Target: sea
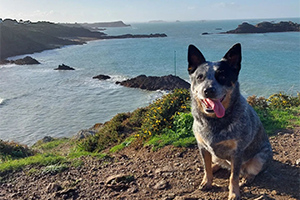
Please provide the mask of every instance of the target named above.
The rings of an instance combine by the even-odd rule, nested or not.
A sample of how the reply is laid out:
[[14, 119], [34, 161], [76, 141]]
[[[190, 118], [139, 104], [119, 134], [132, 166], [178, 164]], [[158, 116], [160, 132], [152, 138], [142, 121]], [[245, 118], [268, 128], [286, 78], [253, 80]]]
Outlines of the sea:
[[[137, 108], [146, 106], [166, 93], [165, 91], [147, 91], [139, 89], [127, 88], [114, 83], [143, 74], [150, 76], [160, 76], [172, 74], [189, 81], [187, 70], [187, 49], [189, 44], [193, 44], [199, 48], [207, 60], [213, 61], [220, 60], [234, 43], [242, 43], [242, 66], [239, 78], [242, 93], [245, 97], [253, 95], [268, 97], [274, 93], [282, 91], [287, 94], [296, 95], [300, 90], [300, 32], [269, 33], [257, 34], [218, 34], [233, 29], [243, 22], [254, 24], [264, 21], [291, 21], [300, 23], [300, 18], [284, 19], [218, 20], [204, 20], [184, 22], [132, 23], [130, 27], [110, 28], [104, 31], [109, 35], [165, 33], [167, 37], [161, 38], [115, 39], [90, 41], [83, 45], [76, 45], [66, 46], [62, 48], [35, 53], [29, 55], [41, 62], [41, 65], [32, 65], [18, 66], [14, 64], [0, 65], [0, 139], [6, 141], [15, 141], [27, 145], [31, 145], [46, 136], [57, 137], [71, 137], [83, 129], [87, 129], [98, 123], [103, 123], [109, 120], [118, 113], [133, 111]], [[52, 70], [61, 64], [65, 64], [77, 69], [73, 71], [62, 71]], [[112, 76], [111, 80], [101, 81], [91, 77], [101, 74]], [[22, 58], [26, 55], [8, 58], [15, 59]], [[210, 34], [201, 35], [206, 32]]]

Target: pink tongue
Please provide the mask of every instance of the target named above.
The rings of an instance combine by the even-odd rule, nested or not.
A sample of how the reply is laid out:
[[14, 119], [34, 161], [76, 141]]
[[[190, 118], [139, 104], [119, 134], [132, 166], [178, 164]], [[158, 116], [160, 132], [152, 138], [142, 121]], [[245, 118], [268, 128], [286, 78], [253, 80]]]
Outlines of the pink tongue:
[[214, 111], [217, 117], [220, 118], [224, 117], [225, 113], [225, 109], [220, 101], [221, 100], [218, 100], [206, 99], [206, 101], [209, 105]]

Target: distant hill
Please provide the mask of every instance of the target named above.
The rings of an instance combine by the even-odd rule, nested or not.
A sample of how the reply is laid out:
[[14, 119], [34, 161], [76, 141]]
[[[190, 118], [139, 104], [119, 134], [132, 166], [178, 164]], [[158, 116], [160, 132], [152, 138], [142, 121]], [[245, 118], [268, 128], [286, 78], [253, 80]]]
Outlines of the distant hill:
[[300, 24], [295, 23], [290, 21], [288, 22], [280, 21], [282, 22], [276, 23], [266, 22], [262, 22], [255, 25], [252, 25], [246, 22], [243, 23], [239, 25], [236, 29], [225, 32], [226, 33], [232, 33], [236, 34], [243, 33], [259, 33], [278, 32], [299, 32], [300, 30]]
[[82, 27], [69, 27], [56, 24], [48, 22], [38, 22], [34, 23], [28, 22], [17, 22], [16, 20], [6, 19], [0, 23], [0, 61], [8, 57], [13, 56], [37, 52], [45, 50], [52, 49], [60, 47], [67, 45], [80, 44], [84, 44], [82, 38], [93, 38], [98, 39], [107, 34], [99, 32], [92, 32]]
[[99, 28], [114, 27], [126, 27], [131, 26], [126, 24], [122, 21], [116, 21], [114, 22], [106, 22], [90, 23], [81, 23], [80, 25], [84, 27], [92, 28], [96, 28], [94, 27], [98, 28], [101, 27]]

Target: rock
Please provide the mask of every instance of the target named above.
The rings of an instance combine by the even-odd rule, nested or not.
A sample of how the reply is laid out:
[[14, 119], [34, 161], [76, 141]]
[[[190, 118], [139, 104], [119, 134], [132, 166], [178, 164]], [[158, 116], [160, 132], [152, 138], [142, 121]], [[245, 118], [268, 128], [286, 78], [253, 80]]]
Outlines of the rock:
[[161, 77], [153, 76], [140, 75], [140, 76], [130, 79], [120, 82], [118, 83], [121, 85], [127, 87], [138, 88], [152, 91], [159, 90], [173, 90], [177, 88], [183, 88], [187, 89], [190, 88], [190, 84], [177, 76], [170, 75]]
[[129, 184], [130, 183], [133, 181], [134, 181], [134, 177], [132, 175], [120, 174], [116, 174], [118, 175], [113, 175], [108, 177], [106, 180], [106, 187], [110, 188], [117, 191], [122, 191], [126, 190], [130, 187]]
[[11, 61], [14, 63], [18, 65], [29, 65], [36, 64], [40, 64], [40, 62], [39, 62], [35, 59], [29, 56], [27, 56], [22, 59], [18, 59], [14, 61]]
[[52, 141], [55, 139], [53, 137], [49, 136], [45, 136], [42, 140], [43, 143], [47, 143]]
[[59, 64], [58, 68], [53, 69], [55, 70], [75, 70], [75, 69], [71, 67], [64, 64], [60, 65]]
[[100, 75], [94, 76], [93, 79], [106, 80], [112, 78], [110, 76], [101, 74]]
[[295, 23], [290, 21], [288, 22], [284, 22], [282, 21], [278, 23], [264, 22], [259, 23], [256, 25], [255, 26], [245, 22], [238, 26], [236, 29], [225, 32], [226, 33], [233, 33], [237, 34], [242, 33], [259, 33], [278, 32], [295, 32], [293, 31], [299, 32], [300, 30], [300, 24]]
[[57, 192], [60, 190], [62, 190], [62, 186], [56, 183], [51, 183], [47, 186], [46, 190], [48, 193], [52, 193]]
[[14, 63], [14, 61], [10, 61], [10, 60], [5, 59], [0, 61], [0, 65], [2, 65]]
[[167, 181], [163, 180], [160, 181], [152, 187], [154, 188], [152, 189], [158, 190], [162, 190], [167, 188], [169, 184]]
[[129, 183], [133, 181], [134, 179], [135, 178], [131, 175], [123, 174], [116, 174], [118, 175], [113, 175], [108, 177], [106, 180], [106, 184], [109, 185], [115, 184], [118, 183]]
[[89, 129], [85, 130], [80, 130], [73, 138], [73, 139], [78, 140], [80, 140], [86, 138], [90, 136], [92, 136], [96, 134], [96, 131], [92, 129]]

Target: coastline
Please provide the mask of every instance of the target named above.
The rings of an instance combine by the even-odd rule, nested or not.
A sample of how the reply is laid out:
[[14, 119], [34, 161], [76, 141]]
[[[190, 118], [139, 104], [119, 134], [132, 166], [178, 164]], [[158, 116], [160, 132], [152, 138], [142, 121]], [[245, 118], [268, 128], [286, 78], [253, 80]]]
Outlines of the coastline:
[[102, 32], [98, 31], [92, 31], [84, 27], [80, 26], [67, 26], [59, 24], [48, 22], [41, 22], [31, 23], [17, 22], [16, 20], [6, 19], [0, 22], [0, 28], [1, 35], [0, 42], [1, 43], [0, 50], [0, 61], [7, 59], [5, 58], [21, 55], [34, 53], [63, 47], [69, 45], [80, 45], [84, 44], [89, 41], [103, 39], [116, 39], [139, 38], [162, 37], [167, 37], [167, 34], [139, 34], [135, 35], [131, 34], [117, 35], [108, 35]]

